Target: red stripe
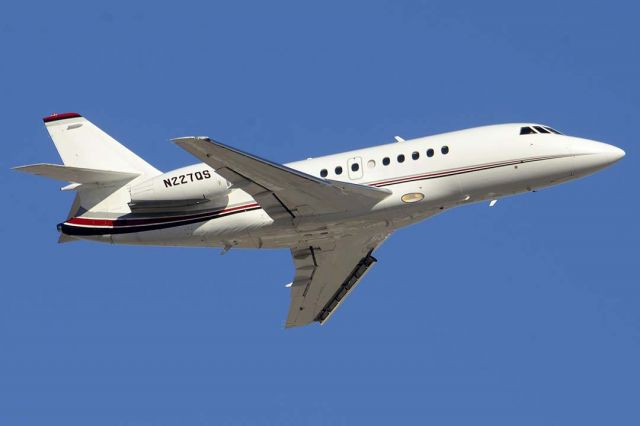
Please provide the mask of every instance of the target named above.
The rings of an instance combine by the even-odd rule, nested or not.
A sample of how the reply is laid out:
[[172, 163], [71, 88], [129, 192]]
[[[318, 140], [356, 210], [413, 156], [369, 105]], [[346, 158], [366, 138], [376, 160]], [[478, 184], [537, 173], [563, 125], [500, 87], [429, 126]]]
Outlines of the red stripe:
[[458, 173], [468, 171], [472, 171], [486, 167], [495, 167], [495, 164], [490, 166], [478, 166], [461, 168], [457, 169], [453, 169], [442, 171], [418, 175], [413, 175], [377, 182], [368, 185], [375, 186], [380, 186], [405, 182], [410, 180], [426, 178], [433, 177], [437, 177], [454, 173]]
[[483, 165], [470, 166], [461, 168], [444, 170], [436, 172], [426, 173], [428, 174], [412, 175], [367, 184], [370, 186], [382, 186], [391, 184], [402, 183], [413, 180], [434, 177], [438, 177], [442, 175], [472, 171], [477, 171], [489, 168], [499, 167], [514, 164], [518, 164], [521, 162], [528, 162], [553, 158], [556, 156], [550, 157], [536, 157], [520, 160], [512, 160], [494, 163], [490, 163]]
[[43, 118], [43, 121], [46, 123], [65, 119], [82, 117], [80, 114], [72, 112], [67, 113], [56, 114], [56, 113], [50, 115]]
[[118, 226], [125, 226], [148, 225], [158, 224], [176, 221], [181, 221], [200, 218], [212, 215], [220, 215], [225, 214], [239, 210], [248, 208], [257, 207], [258, 203], [249, 204], [221, 210], [183, 216], [176, 216], [157, 218], [133, 219], [105, 219], [78, 217], [71, 218], [65, 222], [68, 224], [82, 225], [89, 226], [109, 226], [113, 227]]
[[380, 183], [373, 184], [372, 186], [384, 186], [392, 184], [399, 184], [421, 179], [441, 177], [469, 172], [478, 171], [494, 168], [500, 167], [513, 164], [519, 164], [519, 161], [512, 161], [512, 162], [496, 164], [485, 166], [479, 166], [464, 168], [456, 169], [452, 169], [448, 171], [443, 171], [435, 173], [426, 174], [422, 175], [417, 175], [409, 176], [388, 181], [384, 181]]

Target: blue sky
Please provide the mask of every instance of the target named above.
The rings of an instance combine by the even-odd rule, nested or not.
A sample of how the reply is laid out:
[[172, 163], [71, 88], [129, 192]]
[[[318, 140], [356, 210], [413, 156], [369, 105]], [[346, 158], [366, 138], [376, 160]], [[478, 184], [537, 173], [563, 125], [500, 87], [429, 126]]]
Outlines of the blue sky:
[[[2, 275], [0, 282], [0, 425], [135, 425], [433, 423], [443, 425], [638, 424], [640, 420], [640, 292], [638, 274], [637, 122], [640, 111], [638, 6], [631, 2], [446, 2], [231, 2], [227, 5], [186, 1], [166, 3], [8, 2], [0, 15], [1, 95], [4, 153], [0, 159]], [[222, 258], [214, 249], [109, 246], [86, 242], [58, 245], [55, 224], [66, 215], [73, 194], [58, 192], [59, 183], [8, 171], [13, 165], [60, 161], [40, 117], [64, 111], [78, 111], [160, 169], [169, 170], [195, 161], [168, 141], [173, 137], [202, 133], [280, 163], [392, 141], [394, 134], [408, 138], [484, 124], [519, 121], [545, 122], [569, 134], [601, 140], [624, 148], [626, 159], [595, 176], [539, 192], [502, 200], [491, 210], [484, 204], [457, 209], [397, 233], [377, 252], [378, 264], [326, 326], [283, 330], [293, 269], [287, 250], [232, 251]]]

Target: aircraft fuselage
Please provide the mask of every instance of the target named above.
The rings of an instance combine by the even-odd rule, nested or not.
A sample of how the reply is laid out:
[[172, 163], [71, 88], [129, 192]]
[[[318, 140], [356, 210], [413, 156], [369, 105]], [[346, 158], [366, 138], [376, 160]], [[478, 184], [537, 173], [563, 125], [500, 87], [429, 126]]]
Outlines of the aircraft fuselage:
[[[275, 221], [244, 191], [231, 187], [225, 195], [191, 206], [168, 206], [165, 211], [150, 210], [142, 213], [106, 212], [104, 216], [83, 218], [61, 224], [62, 231], [75, 237], [120, 244], [134, 244], [223, 247], [290, 247], [299, 240], [322, 239], [370, 228], [372, 232], [396, 229], [419, 221], [453, 207], [535, 190], [588, 175], [620, 159], [625, 154], [622, 150], [607, 144], [551, 132], [520, 134], [521, 129], [534, 125], [510, 124], [483, 127], [431, 136], [289, 163], [287, 167], [321, 178], [387, 189], [393, 193], [369, 210], [344, 214], [308, 215], [288, 221]], [[156, 199], [165, 190], [178, 198], [194, 186], [209, 187], [215, 182], [225, 182], [206, 164], [200, 163], [172, 171], [158, 177], [158, 187], [153, 189]]]

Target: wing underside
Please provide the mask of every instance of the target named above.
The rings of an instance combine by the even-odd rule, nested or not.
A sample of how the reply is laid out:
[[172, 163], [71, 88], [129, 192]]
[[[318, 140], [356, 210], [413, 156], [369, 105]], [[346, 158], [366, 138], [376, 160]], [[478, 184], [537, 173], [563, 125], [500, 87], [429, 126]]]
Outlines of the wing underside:
[[302, 326], [314, 322], [324, 323], [335, 311], [356, 286], [376, 260], [372, 255], [373, 251], [383, 242], [387, 235], [380, 234], [371, 236], [351, 236], [338, 239], [330, 243], [326, 242], [322, 245], [314, 245], [294, 247], [291, 251], [295, 267], [295, 277], [291, 287], [291, 299], [289, 311], [286, 322], [286, 327]]

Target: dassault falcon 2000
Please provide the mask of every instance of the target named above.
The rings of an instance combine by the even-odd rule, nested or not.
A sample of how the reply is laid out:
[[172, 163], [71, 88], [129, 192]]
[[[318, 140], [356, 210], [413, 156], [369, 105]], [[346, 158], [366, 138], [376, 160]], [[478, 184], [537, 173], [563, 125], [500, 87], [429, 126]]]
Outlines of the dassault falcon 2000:
[[295, 268], [295, 276], [289, 285], [291, 298], [286, 327], [301, 326], [315, 321], [323, 323], [332, 315], [376, 261], [372, 253], [394, 231], [460, 205], [499, 198], [561, 183], [593, 173], [621, 159], [625, 153], [619, 148], [599, 142], [565, 135], [548, 126], [528, 123], [486, 126], [405, 141], [398, 136], [394, 143], [280, 165], [202, 136], [176, 138], [174, 142], [197, 158], [201, 163], [163, 173], [129, 150], [76, 112], [46, 116], [43, 121], [65, 165], [39, 164], [17, 167], [17, 170], [69, 182], [63, 189], [77, 191], [68, 219], [58, 225], [61, 242], [83, 239], [119, 244], [220, 247], [226, 251], [234, 247], [253, 248], [289, 248]]

